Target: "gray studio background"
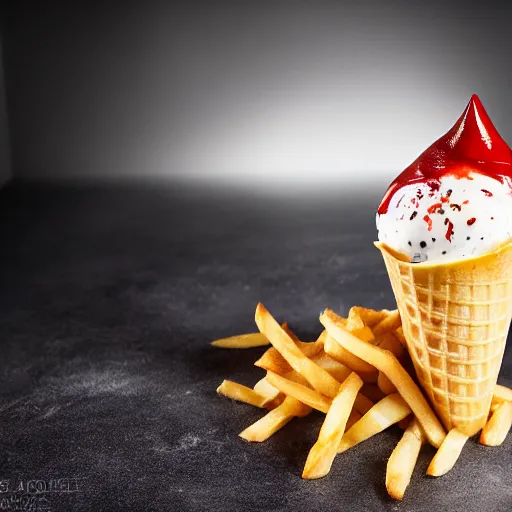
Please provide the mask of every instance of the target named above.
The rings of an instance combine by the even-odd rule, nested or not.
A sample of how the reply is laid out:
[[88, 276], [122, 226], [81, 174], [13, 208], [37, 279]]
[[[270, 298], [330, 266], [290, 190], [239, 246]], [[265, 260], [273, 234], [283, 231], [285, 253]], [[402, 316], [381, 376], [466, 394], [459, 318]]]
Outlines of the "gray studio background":
[[[10, 153], [7, 114], [5, 100], [5, 81], [3, 73], [2, 59], [1, 58], [2, 54], [0, 54], [0, 79], [0, 187], [9, 180], [11, 176], [11, 170]], [[0, 51], [1, 49], [1, 40], [0, 42]]]
[[[337, 192], [374, 183], [381, 188], [456, 120], [472, 93], [478, 93], [505, 139], [512, 142], [512, 50], [510, 42], [511, 2], [421, 2], [373, 0], [357, 2], [335, 1], [170, 2], [14, 2], [2, 12], [3, 65], [6, 84], [1, 87], [0, 123], [1, 181], [8, 179], [10, 161], [14, 176], [28, 180], [78, 180], [132, 178], [158, 178], [217, 186], [233, 185], [268, 191]], [[4, 87], [7, 93], [8, 119], [5, 112]]]

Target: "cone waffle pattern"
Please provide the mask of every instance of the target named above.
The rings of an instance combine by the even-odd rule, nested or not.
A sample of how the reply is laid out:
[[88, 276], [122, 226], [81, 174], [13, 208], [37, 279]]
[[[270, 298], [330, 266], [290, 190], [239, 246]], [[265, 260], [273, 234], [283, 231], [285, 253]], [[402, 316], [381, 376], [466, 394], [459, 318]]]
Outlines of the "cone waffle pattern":
[[475, 435], [487, 422], [492, 397], [502, 360], [512, 313], [512, 245], [508, 245], [492, 253], [476, 258], [438, 265], [414, 264], [398, 260], [385, 246], [378, 245], [383, 255], [401, 316], [408, 348], [421, 384], [446, 429], [456, 428], [467, 435]]

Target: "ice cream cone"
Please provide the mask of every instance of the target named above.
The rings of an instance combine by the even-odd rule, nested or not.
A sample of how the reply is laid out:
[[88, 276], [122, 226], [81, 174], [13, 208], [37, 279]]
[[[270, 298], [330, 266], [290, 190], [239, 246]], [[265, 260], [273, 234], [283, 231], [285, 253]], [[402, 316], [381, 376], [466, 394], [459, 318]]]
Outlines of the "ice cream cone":
[[512, 313], [512, 243], [505, 244], [494, 251], [481, 256], [448, 263], [412, 263], [403, 260], [401, 256], [383, 243], [376, 243], [383, 256], [403, 323], [403, 330], [418, 379], [446, 429], [456, 428], [465, 434], [471, 436], [478, 432], [487, 421], [492, 397], [502, 360]]

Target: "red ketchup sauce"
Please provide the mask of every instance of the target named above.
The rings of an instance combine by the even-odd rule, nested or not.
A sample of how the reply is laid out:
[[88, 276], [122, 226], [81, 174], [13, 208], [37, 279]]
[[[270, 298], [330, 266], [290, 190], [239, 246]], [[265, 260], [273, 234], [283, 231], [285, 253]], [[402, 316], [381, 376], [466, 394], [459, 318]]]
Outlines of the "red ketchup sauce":
[[470, 172], [477, 172], [493, 178], [503, 183], [505, 178], [512, 179], [512, 150], [502, 138], [496, 129], [477, 95], [473, 95], [461, 116], [450, 130], [435, 142], [395, 179], [388, 189], [381, 202], [378, 209], [378, 214], [385, 214], [395, 193], [405, 186], [415, 183], [427, 183], [433, 192], [439, 190], [441, 177], [449, 175], [459, 178], [467, 178]]

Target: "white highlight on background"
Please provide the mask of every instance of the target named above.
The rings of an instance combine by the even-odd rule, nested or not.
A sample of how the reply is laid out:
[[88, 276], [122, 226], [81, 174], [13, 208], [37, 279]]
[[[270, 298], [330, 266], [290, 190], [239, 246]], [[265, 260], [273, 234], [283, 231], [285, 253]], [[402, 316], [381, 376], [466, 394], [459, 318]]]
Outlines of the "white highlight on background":
[[425, 149], [452, 126], [463, 110], [472, 92], [464, 82], [464, 75], [449, 74], [437, 81], [427, 61], [420, 65], [412, 60], [405, 49], [400, 50], [384, 69], [380, 67], [378, 55], [366, 59], [357, 67], [352, 60], [347, 77], [342, 63], [332, 69], [329, 62], [316, 59], [323, 53], [321, 49], [301, 62], [295, 62], [264, 75], [227, 85], [222, 91], [215, 91], [209, 101], [191, 112], [187, 128], [179, 137], [180, 141], [162, 154], [162, 175], [169, 169], [178, 170], [184, 180], [204, 184], [212, 183], [266, 189], [282, 188], [320, 190], [343, 186], [361, 188], [375, 183], [379, 188], [388, 184]]

